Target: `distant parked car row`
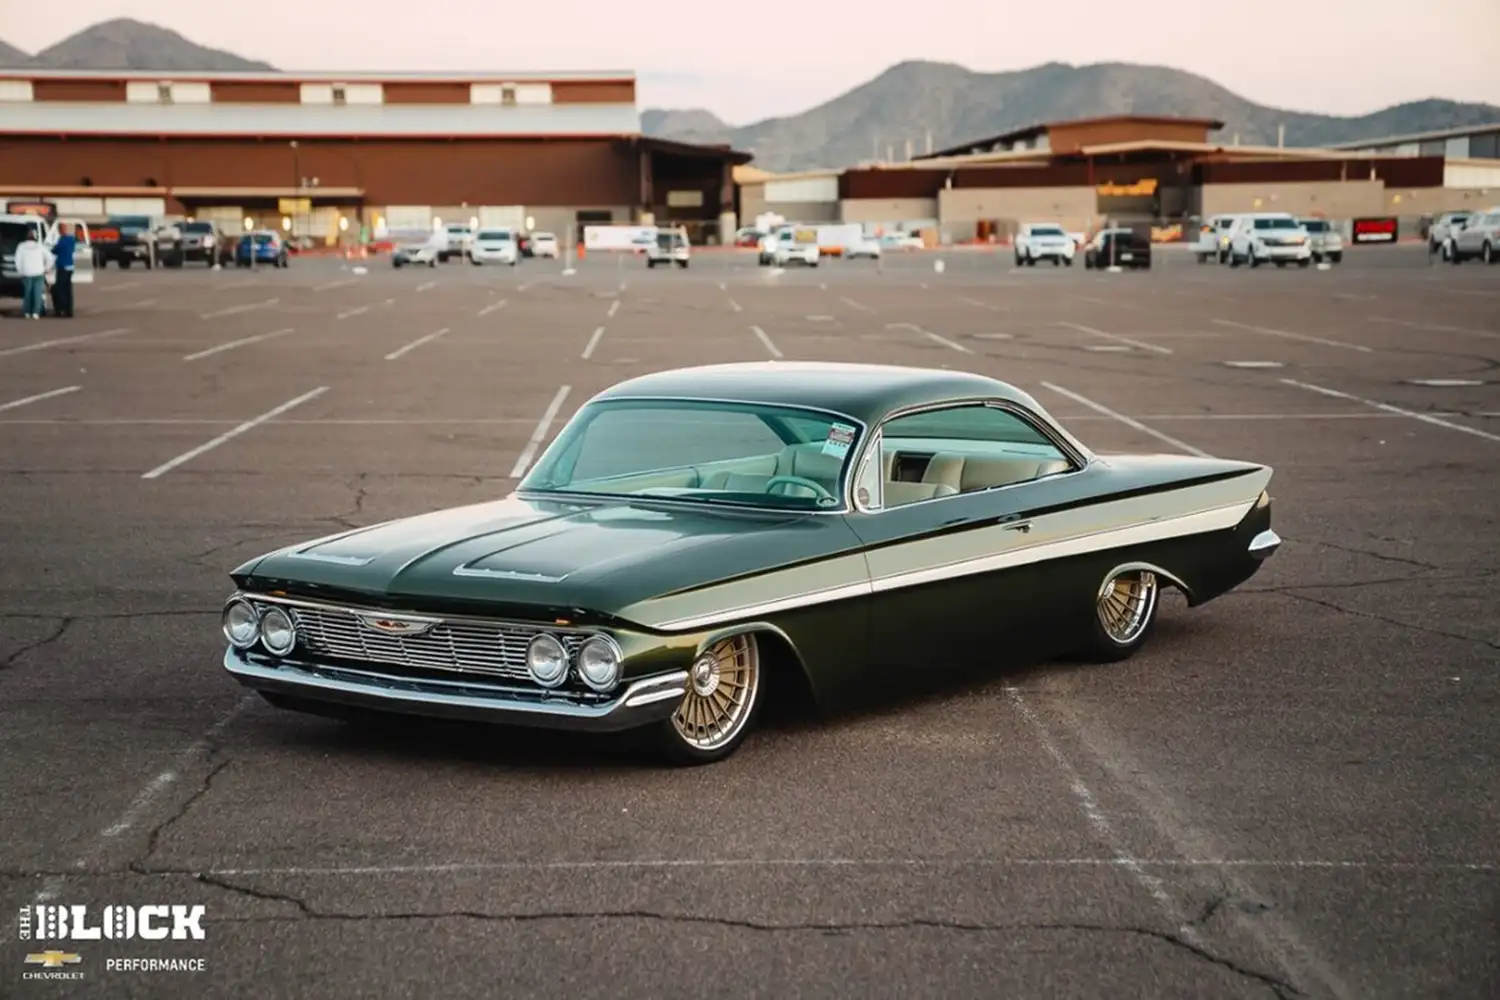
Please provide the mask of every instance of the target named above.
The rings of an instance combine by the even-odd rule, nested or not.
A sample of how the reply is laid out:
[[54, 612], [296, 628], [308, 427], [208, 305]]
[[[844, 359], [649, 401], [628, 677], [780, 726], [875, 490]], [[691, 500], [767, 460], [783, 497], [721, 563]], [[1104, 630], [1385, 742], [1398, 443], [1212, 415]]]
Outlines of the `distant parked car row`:
[[1211, 216], [1203, 221], [1194, 249], [1199, 263], [1214, 261], [1236, 267], [1246, 264], [1254, 268], [1268, 262], [1282, 268], [1291, 263], [1303, 267], [1322, 262], [1341, 263], [1344, 249], [1342, 237], [1332, 222], [1319, 218], [1299, 218], [1288, 213], [1231, 213]]
[[1485, 210], [1476, 212], [1463, 211], [1446, 213], [1435, 219], [1428, 231], [1429, 252], [1441, 254], [1443, 260], [1455, 264], [1471, 259], [1478, 259], [1489, 265], [1500, 259], [1500, 206], [1493, 206]]

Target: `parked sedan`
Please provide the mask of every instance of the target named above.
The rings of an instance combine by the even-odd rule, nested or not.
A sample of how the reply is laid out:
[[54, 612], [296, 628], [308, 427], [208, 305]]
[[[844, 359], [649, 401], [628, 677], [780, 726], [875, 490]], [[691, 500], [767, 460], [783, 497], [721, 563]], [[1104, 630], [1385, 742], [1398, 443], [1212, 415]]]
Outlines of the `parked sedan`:
[[767, 699], [808, 694], [822, 707], [845, 704], [911, 675], [955, 668], [1000, 650], [1030, 654], [1080, 650], [1101, 661], [1124, 660], [1147, 644], [1164, 589], [1177, 588], [1196, 607], [1248, 580], [1281, 542], [1271, 529], [1270, 468], [1251, 462], [1174, 455], [1096, 456], [1021, 389], [969, 372], [830, 363], [739, 363], [646, 374], [589, 399], [506, 498], [376, 524], [288, 546], [238, 566], [222, 618], [228, 674], [281, 708], [337, 715], [351, 708], [588, 731], [647, 729], [674, 762], [720, 761], [741, 745]]
[[1084, 263], [1086, 269], [1103, 269], [1113, 266], [1135, 269], [1147, 269], [1151, 268], [1152, 246], [1149, 235], [1127, 228], [1113, 228], [1100, 231], [1084, 250]]
[[1468, 259], [1478, 259], [1489, 265], [1500, 261], [1500, 205], [1483, 212], [1473, 214], [1459, 226], [1455, 227], [1446, 240], [1444, 258], [1457, 265]]
[[440, 258], [439, 248], [435, 243], [429, 241], [421, 243], [398, 245], [392, 253], [392, 263], [395, 268], [399, 268], [409, 265], [415, 266], [422, 265], [436, 268]]

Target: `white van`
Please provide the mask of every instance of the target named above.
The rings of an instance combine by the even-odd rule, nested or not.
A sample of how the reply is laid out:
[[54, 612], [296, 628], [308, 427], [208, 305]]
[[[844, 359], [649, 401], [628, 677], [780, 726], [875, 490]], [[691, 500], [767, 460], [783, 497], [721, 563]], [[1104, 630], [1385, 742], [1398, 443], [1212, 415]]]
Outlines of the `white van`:
[[1207, 263], [1211, 258], [1222, 264], [1227, 262], [1229, 250], [1229, 232], [1234, 220], [1240, 216], [1232, 213], [1209, 216], [1202, 221], [1197, 240], [1194, 245], [1194, 251], [1199, 263]]

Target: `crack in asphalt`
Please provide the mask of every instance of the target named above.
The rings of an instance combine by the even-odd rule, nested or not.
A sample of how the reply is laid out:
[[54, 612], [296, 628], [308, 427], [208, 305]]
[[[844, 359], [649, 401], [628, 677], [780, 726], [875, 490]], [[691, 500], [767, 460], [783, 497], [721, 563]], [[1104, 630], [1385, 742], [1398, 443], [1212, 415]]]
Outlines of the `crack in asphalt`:
[[[180, 804], [177, 809], [151, 828], [147, 835], [145, 850], [140, 857], [129, 862], [126, 869], [137, 874], [156, 874], [146, 866], [146, 862], [157, 852], [161, 836], [171, 827], [184, 818], [203, 797], [208, 794], [218, 776], [233, 762], [227, 758], [217, 762], [204, 774], [197, 789]], [[209, 746], [209, 759], [221, 751], [221, 746], [212, 742]]]
[[1461, 634], [1416, 624], [1376, 613], [1349, 608], [1330, 601], [1322, 600], [1289, 588], [1276, 592], [1287, 597], [1353, 616], [1379, 621], [1398, 628], [1477, 644], [1490, 648], [1500, 650], [1500, 643], [1475, 636]]
[[61, 639], [77, 619], [73, 616], [65, 616], [11, 615], [7, 614], [0, 617], [8, 618], [47, 619], [54, 619], [56, 623], [53, 629], [48, 635], [21, 646], [0, 660], [0, 672], [14, 666], [23, 656], [41, 649]]
[[1395, 556], [1375, 551], [1322, 540], [1310, 540], [1314, 545], [1347, 553], [1361, 555], [1379, 560], [1412, 566], [1420, 568], [1443, 571], [1451, 568], [1419, 560], [1399, 556]]
[[1001, 933], [1022, 930], [1135, 935], [1166, 943], [1197, 958], [1264, 986], [1279, 1000], [1290, 1000], [1307, 995], [1292, 983], [1201, 948], [1172, 933], [1147, 927], [1069, 922], [988, 923], [931, 918], [910, 918], [888, 921], [777, 922], [636, 909], [607, 910], [512, 911], [492, 912], [463, 909], [456, 910], [355, 913], [317, 909], [298, 895], [247, 886], [216, 875], [196, 873], [197, 882], [261, 901], [287, 903], [298, 911], [292, 916], [221, 918], [217, 923], [258, 923], [316, 921], [350, 922], [463, 920], [516, 923], [582, 920], [636, 920], [667, 923], [708, 925], [767, 933], [815, 933], [834, 934], [931, 929], [970, 933]]

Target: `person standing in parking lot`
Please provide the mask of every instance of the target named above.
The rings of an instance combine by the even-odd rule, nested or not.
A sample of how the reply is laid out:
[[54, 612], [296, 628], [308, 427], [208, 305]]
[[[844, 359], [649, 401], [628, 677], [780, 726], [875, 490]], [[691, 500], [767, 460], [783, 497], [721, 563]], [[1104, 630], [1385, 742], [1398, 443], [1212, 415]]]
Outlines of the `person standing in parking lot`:
[[20, 243], [15, 252], [15, 265], [23, 285], [23, 311], [26, 318], [35, 319], [43, 315], [45, 308], [46, 287], [45, 276], [51, 261], [52, 254], [29, 230], [26, 239]]
[[72, 318], [74, 309], [73, 292], [73, 278], [77, 240], [67, 223], [59, 224], [59, 236], [52, 250], [56, 260], [56, 274], [52, 292], [52, 298], [54, 314], [59, 317]]

